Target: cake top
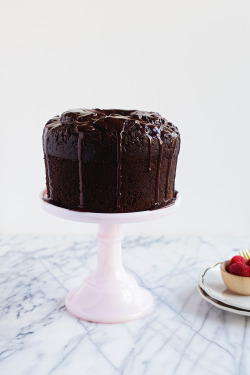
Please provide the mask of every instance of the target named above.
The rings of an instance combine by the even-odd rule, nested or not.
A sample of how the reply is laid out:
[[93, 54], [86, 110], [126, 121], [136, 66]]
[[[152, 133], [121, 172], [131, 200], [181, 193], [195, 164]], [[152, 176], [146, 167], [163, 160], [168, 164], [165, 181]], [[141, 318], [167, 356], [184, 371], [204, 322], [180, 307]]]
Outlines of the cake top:
[[78, 160], [78, 155], [80, 148], [79, 143], [84, 138], [84, 157], [90, 160], [96, 160], [96, 158], [108, 160], [115, 160], [117, 153], [117, 148], [123, 148], [123, 158], [137, 159], [144, 158], [143, 154], [150, 148], [150, 155], [158, 154], [159, 144], [163, 142], [166, 145], [163, 152], [166, 152], [177, 138], [180, 138], [178, 130], [173, 124], [169, 122], [158, 113], [134, 110], [108, 109], [73, 109], [68, 111], [63, 112], [61, 116], [56, 116], [49, 120], [45, 126], [43, 134], [43, 143], [44, 153], [52, 156], [74, 160]]
[[115, 130], [120, 133], [127, 129], [135, 127], [145, 133], [149, 133], [160, 134], [162, 130], [179, 134], [178, 130], [173, 124], [169, 122], [158, 113], [156, 112], [150, 112], [134, 110], [108, 109], [105, 110], [101, 109], [74, 109], [64, 112], [63, 112], [61, 116], [56, 116], [47, 122], [46, 127], [48, 130], [60, 126], [72, 126], [78, 133], [97, 128], [105, 128], [111, 130]]

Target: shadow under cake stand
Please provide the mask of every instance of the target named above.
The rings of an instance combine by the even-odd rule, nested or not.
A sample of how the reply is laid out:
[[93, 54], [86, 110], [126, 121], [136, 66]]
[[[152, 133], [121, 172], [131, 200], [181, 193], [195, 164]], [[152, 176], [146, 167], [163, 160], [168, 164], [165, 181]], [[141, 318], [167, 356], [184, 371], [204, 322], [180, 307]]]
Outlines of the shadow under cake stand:
[[75, 211], [59, 207], [47, 201], [46, 188], [40, 195], [43, 209], [50, 214], [67, 220], [90, 223], [98, 223], [98, 229], [97, 237], [98, 245], [98, 257], [96, 270], [89, 276], [84, 281], [81, 286], [69, 293], [66, 297], [65, 302], [67, 310], [76, 317], [84, 320], [101, 323], [117, 323], [126, 322], [137, 319], [151, 312], [153, 308], [153, 297], [148, 291], [138, 285], [134, 277], [125, 271], [122, 264], [121, 244], [123, 237], [121, 233], [121, 224], [142, 222], [162, 218], [176, 211], [180, 203], [180, 196], [178, 192], [174, 204], [154, 210], [129, 213], [98, 213]]

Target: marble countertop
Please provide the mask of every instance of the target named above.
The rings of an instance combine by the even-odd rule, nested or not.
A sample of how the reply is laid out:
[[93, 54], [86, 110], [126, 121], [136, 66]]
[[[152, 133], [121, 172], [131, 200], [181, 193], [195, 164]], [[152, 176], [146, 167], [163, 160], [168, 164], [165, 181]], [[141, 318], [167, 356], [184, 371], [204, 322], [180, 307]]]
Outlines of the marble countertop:
[[250, 335], [249, 318], [220, 310], [203, 300], [198, 293], [197, 286], [198, 277], [204, 268], [228, 257], [234, 248], [249, 247], [249, 239], [236, 237], [126, 237], [123, 243], [123, 260], [125, 268], [134, 275], [140, 285], [150, 290], [154, 297], [155, 308], [152, 314], [139, 320], [121, 324], [96, 324], [79, 320], [68, 314], [64, 305], [64, 299], [67, 292], [80, 284], [84, 278], [95, 268], [97, 247], [95, 237], [57, 236], [19, 236], [1, 235], [0, 240], [0, 375], [40, 375], [55, 374], [113, 375], [194, 374], [238, 374], [243, 375], [249, 373], [250, 363]]

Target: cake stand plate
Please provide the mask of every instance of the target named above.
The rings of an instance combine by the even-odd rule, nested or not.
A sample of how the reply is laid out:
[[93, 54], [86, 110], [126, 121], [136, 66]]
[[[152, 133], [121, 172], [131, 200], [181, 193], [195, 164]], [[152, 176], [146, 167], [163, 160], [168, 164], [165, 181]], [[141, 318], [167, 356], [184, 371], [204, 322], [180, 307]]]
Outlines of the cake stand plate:
[[95, 271], [85, 279], [81, 286], [69, 293], [66, 297], [65, 302], [67, 310], [76, 317], [84, 320], [101, 323], [117, 323], [126, 322], [137, 319], [151, 312], [153, 308], [153, 299], [151, 294], [146, 290], [140, 287], [132, 276], [124, 270], [122, 263], [121, 243], [123, 238], [121, 234], [121, 224], [141, 222], [162, 218], [176, 211], [180, 203], [180, 195], [178, 193], [174, 204], [160, 209], [144, 211], [132, 213], [117, 213], [113, 214], [85, 212], [75, 211], [59, 207], [46, 200], [46, 189], [40, 195], [42, 207], [46, 212], [55, 216], [65, 219], [75, 221], [100, 224], [97, 236], [98, 244], [98, 252], [97, 267]]

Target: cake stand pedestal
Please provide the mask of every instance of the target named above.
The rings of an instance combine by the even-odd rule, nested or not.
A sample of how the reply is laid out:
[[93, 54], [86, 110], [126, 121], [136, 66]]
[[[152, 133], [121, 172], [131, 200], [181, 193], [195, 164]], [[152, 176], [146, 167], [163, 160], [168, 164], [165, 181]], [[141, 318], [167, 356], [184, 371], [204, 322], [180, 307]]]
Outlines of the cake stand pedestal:
[[114, 214], [83, 212], [70, 210], [56, 206], [46, 200], [46, 189], [40, 195], [43, 209], [50, 214], [65, 219], [75, 221], [91, 223], [97, 223], [99, 226], [97, 237], [98, 245], [98, 252], [97, 267], [95, 271], [85, 279], [81, 286], [69, 293], [66, 297], [65, 302], [67, 310], [73, 315], [84, 320], [101, 323], [116, 323], [125, 322], [137, 319], [151, 312], [153, 308], [153, 299], [151, 294], [146, 290], [140, 287], [132, 276], [124, 270], [122, 263], [121, 243], [123, 237], [121, 234], [121, 224], [132, 223], [157, 219], [164, 217], [176, 211], [180, 203], [180, 194], [177, 195], [175, 203], [170, 206], [150, 211], [144, 211], [132, 213], [122, 213]]

